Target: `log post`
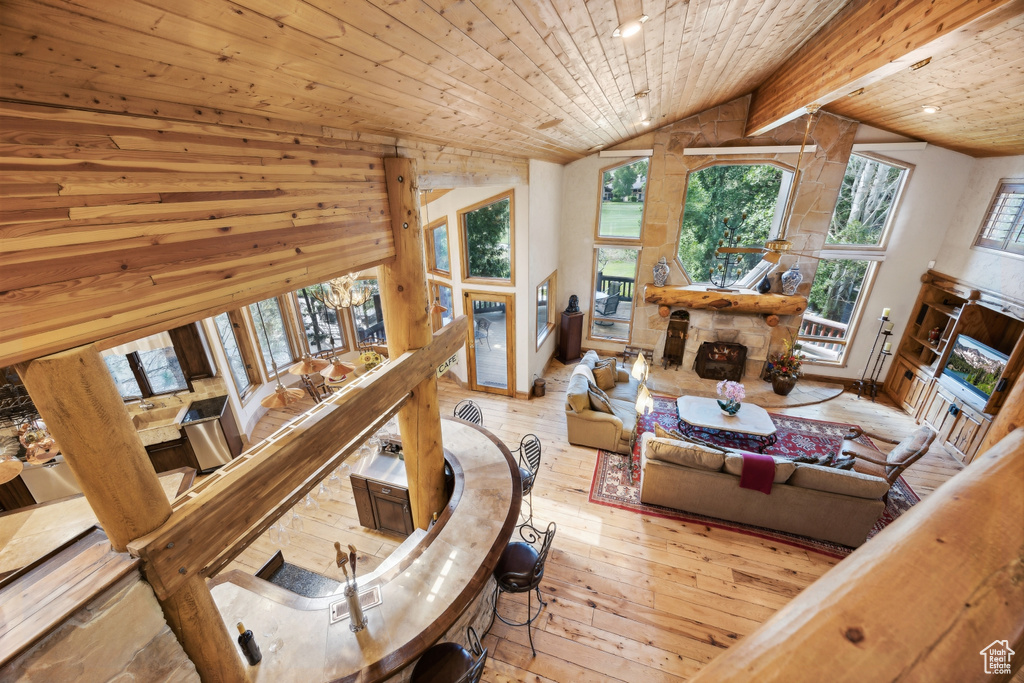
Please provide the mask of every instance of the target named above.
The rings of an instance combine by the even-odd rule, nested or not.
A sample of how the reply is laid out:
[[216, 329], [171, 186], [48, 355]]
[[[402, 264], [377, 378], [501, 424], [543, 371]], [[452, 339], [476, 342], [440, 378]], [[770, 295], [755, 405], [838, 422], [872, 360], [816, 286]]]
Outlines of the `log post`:
[[[156, 529], [171, 516], [171, 508], [146, 451], [131, 421], [107, 367], [94, 344], [68, 350], [20, 364], [17, 369], [35, 405], [57, 443], [115, 550], [124, 553], [129, 542]], [[222, 620], [204, 580], [195, 579], [181, 590], [160, 602], [167, 620], [204, 682], [215, 681], [234, 682], [248, 680], [232, 638]]]
[[[379, 267], [379, 282], [389, 355], [394, 358], [407, 351], [424, 347], [430, 343], [432, 336], [429, 314], [429, 298], [424, 262], [424, 243], [420, 218], [415, 160], [402, 158], [384, 158], [385, 172], [396, 254], [394, 262]], [[436, 377], [432, 376], [416, 386], [398, 415], [414, 523], [426, 530], [434, 512], [440, 512], [444, 506], [444, 463]]]

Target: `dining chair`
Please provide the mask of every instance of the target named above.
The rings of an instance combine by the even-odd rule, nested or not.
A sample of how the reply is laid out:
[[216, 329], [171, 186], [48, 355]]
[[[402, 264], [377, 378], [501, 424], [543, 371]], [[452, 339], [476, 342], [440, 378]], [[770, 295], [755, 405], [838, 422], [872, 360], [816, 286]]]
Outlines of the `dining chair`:
[[535, 434], [528, 434], [521, 439], [519, 448], [515, 451], [518, 455], [518, 465], [521, 473], [523, 500], [528, 504], [529, 514], [523, 516], [523, 520], [531, 524], [533, 520], [532, 507], [532, 492], [541, 463], [541, 442]]
[[476, 424], [482, 426], [484, 425], [482, 411], [478, 404], [471, 400], [465, 399], [457, 404], [454, 410], [454, 415], [459, 418]]
[[477, 683], [481, 678], [487, 655], [487, 649], [483, 648], [474, 628], [470, 625], [467, 629], [468, 650], [456, 642], [444, 642], [435, 644], [422, 655], [415, 665], [410, 677], [410, 683]]

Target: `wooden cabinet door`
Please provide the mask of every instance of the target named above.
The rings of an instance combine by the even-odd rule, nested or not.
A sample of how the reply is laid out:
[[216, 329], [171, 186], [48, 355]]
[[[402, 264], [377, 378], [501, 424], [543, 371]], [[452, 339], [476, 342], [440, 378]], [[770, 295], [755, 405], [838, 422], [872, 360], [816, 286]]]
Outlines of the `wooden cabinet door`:
[[989, 425], [989, 421], [971, 410], [967, 409], [961, 409], [950, 429], [946, 442], [948, 452], [952, 451], [954, 456], [965, 464], [969, 464], [975, 455]]
[[387, 531], [405, 536], [409, 535], [413, 529], [411, 512], [408, 500], [372, 493], [372, 500], [379, 531]]
[[183, 467], [190, 467], [199, 471], [200, 467], [193, 450], [187, 438], [183, 437], [177, 440], [146, 446], [147, 452], [156, 472], [159, 473]]
[[954, 404], [954, 398], [947, 395], [938, 389], [938, 383], [933, 383], [925, 399], [921, 416], [924, 422], [937, 432], [939, 442], [944, 441], [955, 418], [949, 411], [950, 406]]
[[916, 413], [922, 403], [929, 385], [928, 377], [923, 377], [904, 360], [898, 362], [895, 376], [894, 389], [892, 393], [894, 399], [906, 412], [912, 415]]

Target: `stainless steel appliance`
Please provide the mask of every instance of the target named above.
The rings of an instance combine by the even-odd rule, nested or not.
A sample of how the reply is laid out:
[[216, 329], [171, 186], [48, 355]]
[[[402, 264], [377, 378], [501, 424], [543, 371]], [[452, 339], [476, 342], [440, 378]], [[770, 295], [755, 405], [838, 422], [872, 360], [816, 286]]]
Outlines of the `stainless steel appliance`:
[[207, 472], [230, 462], [233, 456], [221, 424], [221, 418], [227, 406], [227, 396], [192, 402], [182, 422], [186, 436], [198, 461], [200, 472]]
[[40, 465], [26, 464], [20, 476], [37, 504], [42, 503], [82, 493], [77, 481], [69, 466], [62, 456], [57, 456], [52, 462]]

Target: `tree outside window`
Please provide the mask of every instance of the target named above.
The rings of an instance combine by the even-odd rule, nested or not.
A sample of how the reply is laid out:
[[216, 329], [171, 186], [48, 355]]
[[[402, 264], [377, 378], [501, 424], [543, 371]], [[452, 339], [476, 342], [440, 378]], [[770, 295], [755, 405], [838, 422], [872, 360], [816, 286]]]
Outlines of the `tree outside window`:
[[229, 365], [230, 371], [239, 394], [244, 394], [246, 390], [251, 384], [244, 359], [231, 321], [228, 313], [223, 313], [214, 317], [214, 321]]
[[330, 292], [329, 284], [323, 283], [301, 289], [295, 292], [296, 299], [309, 350], [313, 354], [317, 354], [334, 349], [345, 349], [346, 346], [337, 311], [326, 305], [315, 296]]
[[358, 281], [360, 287], [371, 290], [371, 296], [361, 305], [351, 307], [353, 321], [359, 343], [382, 343], [386, 341], [386, 336], [384, 328], [379, 287], [377, 279], [366, 278]]
[[600, 215], [598, 225], [598, 238], [610, 238], [639, 239], [642, 226], [649, 161], [642, 159], [602, 171]]
[[850, 157], [826, 240], [827, 245], [865, 245], [876, 246], [882, 244], [892, 213], [892, 209], [900, 194], [907, 172], [905, 168], [853, 153]]
[[[711, 166], [689, 174], [677, 255], [682, 266], [694, 283], [709, 283], [712, 270], [720, 264], [715, 258], [715, 251], [725, 240], [726, 230], [739, 235], [739, 246], [760, 246], [776, 233], [779, 225], [791, 174], [769, 164], [745, 165], [730, 164]], [[737, 271], [741, 278], [752, 270], [761, 260], [760, 254], [742, 254]]]
[[498, 197], [487, 200], [481, 204], [459, 212], [461, 222], [464, 250], [463, 279], [478, 279], [512, 281], [513, 269], [513, 249], [512, 196], [511, 191]]
[[257, 338], [268, 373], [273, 372], [274, 364], [280, 370], [284, 364], [288, 364], [294, 360], [294, 355], [285, 326], [279, 301], [274, 297], [254, 304], [250, 304], [250, 311], [252, 315]]
[[447, 219], [441, 218], [425, 227], [425, 247], [427, 259], [427, 268], [429, 272], [448, 277], [450, 273], [450, 257], [448, 236]]
[[802, 322], [799, 337], [806, 355], [811, 359], [837, 363], [843, 359], [847, 347], [852, 340], [857, 309], [867, 291], [866, 283], [870, 282], [877, 265], [876, 261], [850, 259], [823, 259], [819, 263], [808, 299], [808, 307]]
[[104, 361], [114, 380], [120, 395], [125, 399], [135, 399], [187, 390], [189, 386], [179, 362], [171, 339], [166, 332], [143, 338], [103, 352]]

